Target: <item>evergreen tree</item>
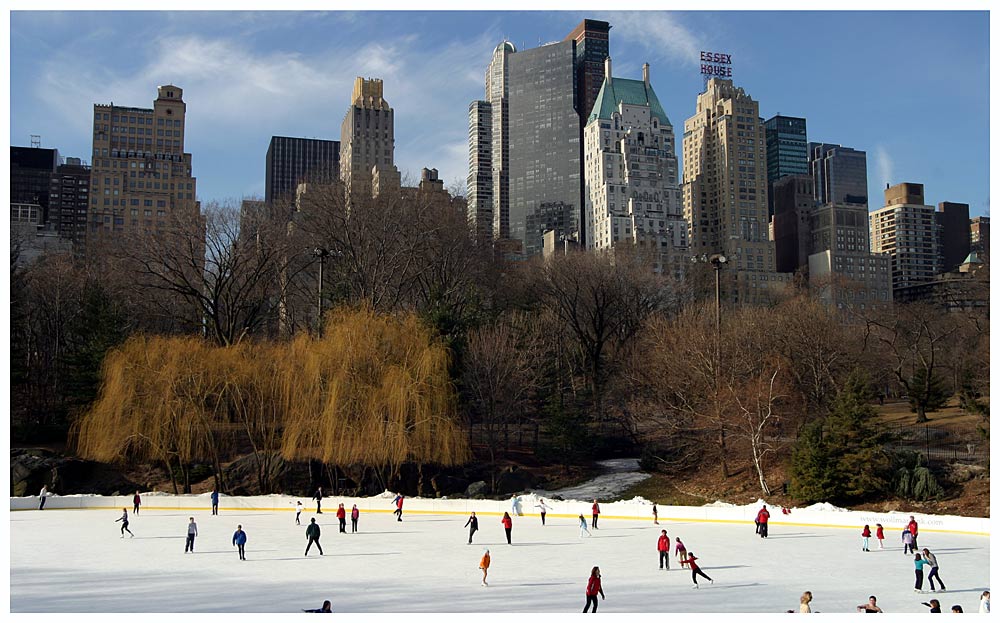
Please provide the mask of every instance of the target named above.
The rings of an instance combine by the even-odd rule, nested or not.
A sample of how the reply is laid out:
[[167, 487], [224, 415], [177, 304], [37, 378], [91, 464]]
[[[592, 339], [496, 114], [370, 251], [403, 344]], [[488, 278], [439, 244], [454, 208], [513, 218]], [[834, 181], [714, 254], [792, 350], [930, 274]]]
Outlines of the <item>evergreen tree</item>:
[[933, 371], [929, 371], [926, 367], [920, 366], [913, 373], [908, 388], [911, 412], [917, 413], [917, 423], [927, 422], [926, 414], [938, 410], [945, 405], [950, 395], [944, 388], [942, 381]]
[[795, 497], [810, 503], [840, 498], [840, 492], [835, 474], [835, 465], [829, 448], [823, 437], [823, 421], [816, 421], [804, 427], [794, 448], [792, 455], [790, 493]]

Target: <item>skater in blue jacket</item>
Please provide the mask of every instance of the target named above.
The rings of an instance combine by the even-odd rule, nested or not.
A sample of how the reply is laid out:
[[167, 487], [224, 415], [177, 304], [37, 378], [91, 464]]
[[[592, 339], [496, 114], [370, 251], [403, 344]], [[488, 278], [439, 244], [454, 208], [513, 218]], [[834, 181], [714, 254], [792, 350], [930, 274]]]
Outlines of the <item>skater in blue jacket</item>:
[[245, 545], [247, 541], [247, 536], [241, 525], [238, 525], [237, 529], [234, 533], [232, 542], [234, 546], [238, 546], [239, 559], [245, 561]]

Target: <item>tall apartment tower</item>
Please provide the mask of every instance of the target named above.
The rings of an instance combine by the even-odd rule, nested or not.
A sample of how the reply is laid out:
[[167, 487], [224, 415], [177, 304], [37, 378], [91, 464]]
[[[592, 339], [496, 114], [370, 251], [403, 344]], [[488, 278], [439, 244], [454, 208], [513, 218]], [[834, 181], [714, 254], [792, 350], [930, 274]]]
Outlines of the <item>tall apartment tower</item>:
[[567, 40], [517, 52], [509, 56], [510, 199], [509, 214], [509, 238], [519, 242], [525, 256], [540, 254], [543, 248], [543, 233], [555, 229], [557, 238], [578, 238], [580, 233], [581, 205], [581, 146], [578, 114], [575, 106], [574, 41]]
[[340, 172], [340, 141], [272, 136], [266, 155], [265, 190], [265, 201], [271, 204], [277, 200], [293, 202], [297, 185], [306, 181], [326, 184], [338, 179]]
[[11, 204], [34, 205], [40, 206], [37, 212], [43, 225], [49, 222], [49, 199], [51, 178], [59, 164], [59, 150], [36, 147], [24, 147], [10, 146], [11, 165], [10, 180]]
[[939, 241], [939, 272], [947, 272], [955, 270], [963, 263], [970, 252], [970, 238], [971, 234], [968, 204], [948, 202], [940, 202], [935, 216]]
[[160, 86], [152, 108], [140, 108], [94, 104], [93, 145], [87, 237], [87, 244], [103, 238], [117, 238], [125, 231], [141, 231], [154, 233], [167, 225], [169, 216], [179, 216], [185, 219], [200, 219], [200, 207], [196, 199], [196, 180], [192, 174], [192, 156], [184, 151], [186, 109], [182, 89], [174, 85]]
[[867, 169], [866, 152], [833, 144], [809, 143], [809, 167], [814, 183], [814, 196], [818, 204], [843, 204], [868, 205]]
[[609, 57], [609, 34], [611, 27], [608, 22], [596, 20], [584, 19], [564, 39], [575, 43], [574, 67], [576, 76], [577, 106], [581, 121], [581, 128], [585, 127], [607, 76], [604, 60]]
[[349, 191], [370, 193], [376, 185], [380, 188], [399, 187], [399, 174], [394, 164], [394, 123], [393, 110], [383, 96], [383, 81], [379, 79], [368, 79], [357, 77], [354, 83], [350, 105], [342, 122], [340, 152], [340, 177]]
[[722, 253], [729, 261], [723, 275], [723, 297], [731, 303], [764, 303], [770, 299], [774, 291], [788, 281], [789, 275], [776, 272], [774, 244], [768, 239], [768, 224], [765, 141], [763, 123], [759, 116], [759, 105], [741, 88], [734, 86], [732, 80], [712, 78], [707, 81], [705, 92], [698, 95], [696, 113], [685, 121], [683, 144], [684, 181], [683, 186], [684, 213], [688, 222], [690, 251], [697, 255]]
[[901, 183], [884, 190], [885, 206], [870, 213], [870, 226], [872, 251], [876, 253], [886, 253], [891, 257], [892, 291], [932, 280], [938, 271], [939, 249], [934, 206], [924, 205], [924, 190], [922, 184]]
[[970, 252], [976, 252], [980, 260], [988, 264], [989, 262], [989, 237], [990, 217], [978, 216], [970, 220]]
[[774, 209], [771, 221], [775, 248], [775, 264], [777, 272], [792, 273], [807, 266], [810, 249], [810, 221], [815, 204], [813, 196], [812, 178], [807, 175], [785, 175], [769, 184], [769, 201]]
[[584, 132], [585, 192], [585, 210], [586, 246], [590, 249], [612, 249], [622, 240], [655, 253], [653, 270], [681, 279], [687, 260], [687, 225], [683, 214], [673, 127], [649, 82], [649, 65], [643, 65], [643, 80], [613, 78], [610, 57], [605, 66], [605, 77]]
[[792, 175], [809, 175], [809, 162], [806, 123], [804, 118], [777, 115], [764, 122], [767, 165], [768, 197], [769, 216], [773, 216], [775, 212], [772, 189], [779, 179]]
[[90, 201], [91, 168], [79, 158], [68, 157], [64, 164], [59, 165], [50, 177], [49, 206], [50, 223], [62, 238], [81, 245], [85, 243], [87, 226], [87, 212]]
[[493, 194], [496, 187], [493, 182], [492, 159], [492, 106], [489, 101], [476, 100], [469, 105], [469, 170], [467, 180], [467, 202], [468, 218], [481, 236], [493, 238], [493, 216], [494, 212]]

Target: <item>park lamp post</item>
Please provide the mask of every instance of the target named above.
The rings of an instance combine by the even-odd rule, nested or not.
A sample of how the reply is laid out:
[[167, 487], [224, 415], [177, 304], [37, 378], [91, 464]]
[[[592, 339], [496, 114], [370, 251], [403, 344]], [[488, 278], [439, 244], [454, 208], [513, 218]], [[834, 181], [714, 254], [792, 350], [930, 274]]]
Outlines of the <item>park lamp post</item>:
[[[719, 388], [719, 379], [721, 363], [721, 298], [720, 271], [728, 260], [725, 255], [717, 253], [710, 255], [706, 254], [696, 255], [690, 258], [693, 263], [706, 263], [711, 264], [715, 271], [716, 326], [714, 377], [715, 390], [718, 395]], [[720, 424], [720, 443], [723, 449], [723, 454], [721, 459], [723, 476], [728, 478], [728, 469], [725, 457], [725, 430], [721, 423], [721, 407], [719, 398], [717, 394], [715, 402], [717, 420]]]
[[317, 306], [318, 310], [317, 321], [317, 332], [321, 331], [322, 323], [323, 301], [324, 265], [327, 258], [331, 255], [331, 251], [325, 248], [317, 247], [313, 249], [313, 254], [318, 258], [319, 262], [318, 287], [318, 295]]

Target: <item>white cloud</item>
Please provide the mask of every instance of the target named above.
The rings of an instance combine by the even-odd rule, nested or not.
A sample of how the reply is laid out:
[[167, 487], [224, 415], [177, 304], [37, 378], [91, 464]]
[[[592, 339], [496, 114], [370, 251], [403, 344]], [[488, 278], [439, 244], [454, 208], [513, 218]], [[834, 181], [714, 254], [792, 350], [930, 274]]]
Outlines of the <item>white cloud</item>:
[[648, 52], [659, 58], [692, 65], [698, 65], [701, 50], [706, 49], [702, 37], [685, 27], [673, 13], [654, 11], [617, 13], [613, 14], [613, 26], [617, 32], [613, 36], [640, 43]]
[[894, 163], [886, 148], [882, 145], [876, 145], [874, 151], [876, 169], [879, 176], [880, 188], [884, 188], [893, 183], [894, 173]]

